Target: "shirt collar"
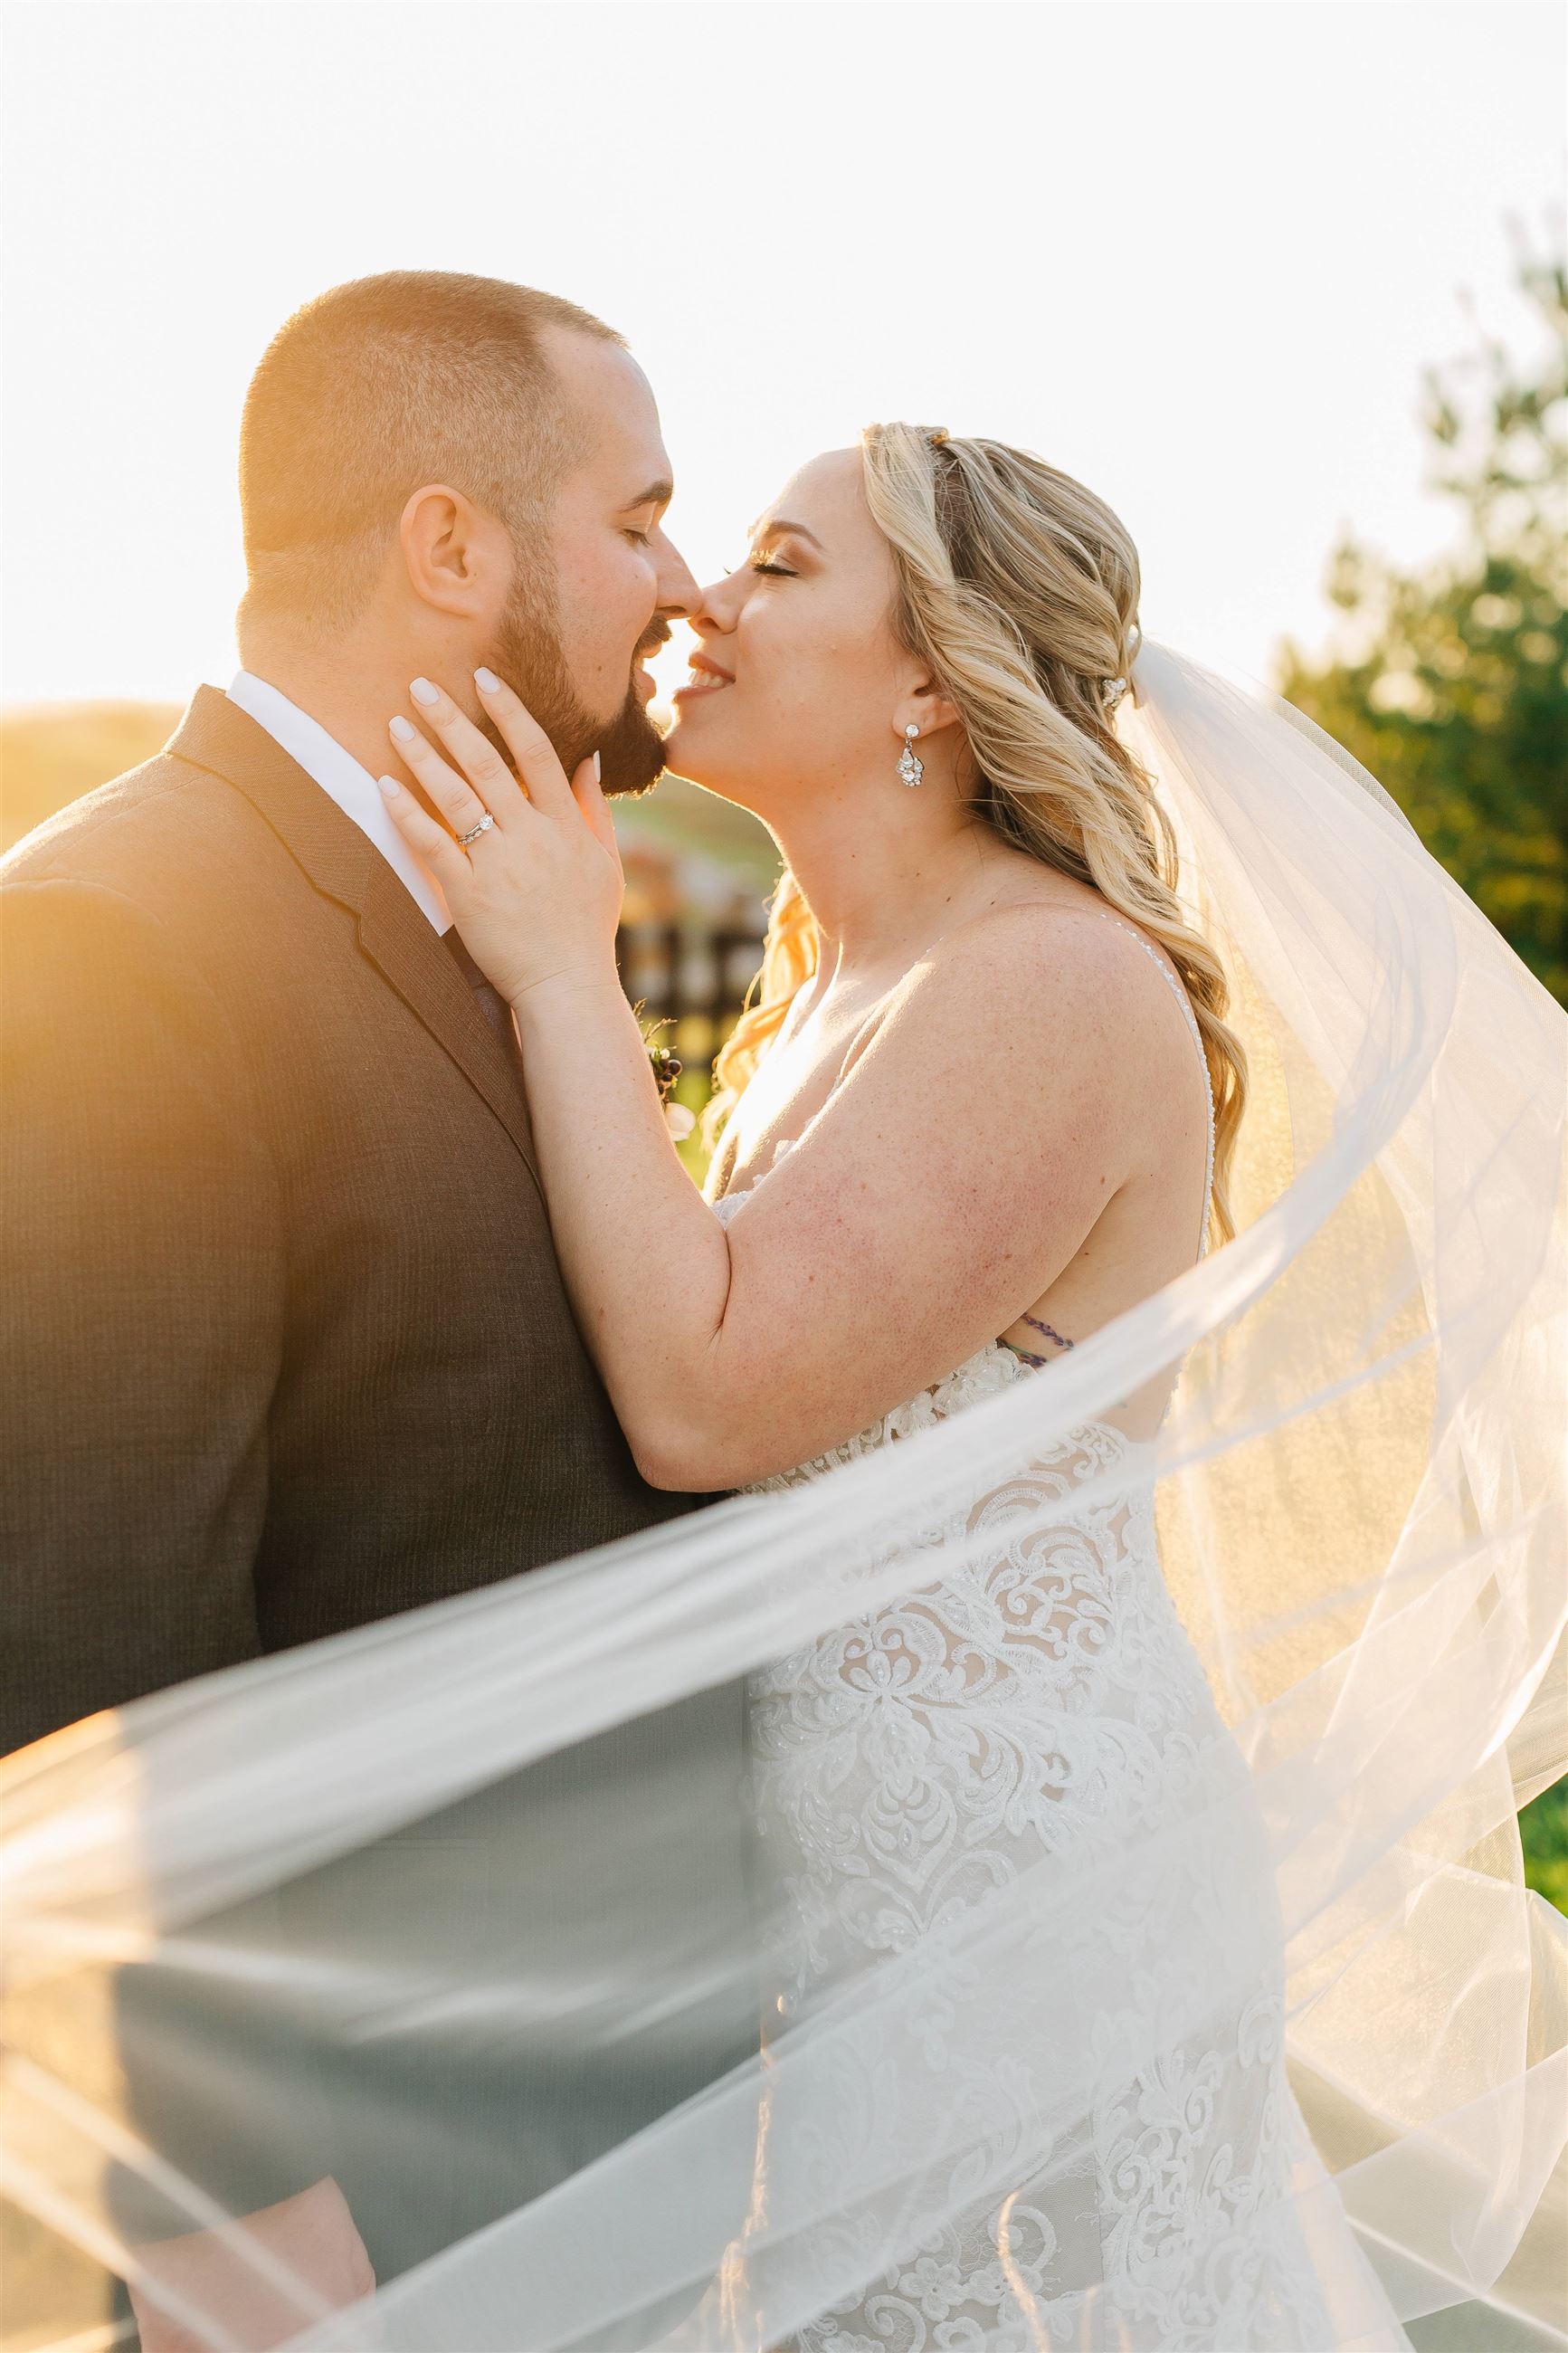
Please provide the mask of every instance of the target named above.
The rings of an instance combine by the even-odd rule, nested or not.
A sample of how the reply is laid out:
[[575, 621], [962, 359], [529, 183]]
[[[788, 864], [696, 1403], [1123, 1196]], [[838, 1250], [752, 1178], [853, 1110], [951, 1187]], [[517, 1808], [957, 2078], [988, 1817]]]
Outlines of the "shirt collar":
[[228, 699], [261, 726], [365, 835], [399, 878], [437, 933], [445, 934], [453, 924], [438, 885], [396, 829], [374, 779], [322, 726], [271, 684], [241, 669], [227, 689]]

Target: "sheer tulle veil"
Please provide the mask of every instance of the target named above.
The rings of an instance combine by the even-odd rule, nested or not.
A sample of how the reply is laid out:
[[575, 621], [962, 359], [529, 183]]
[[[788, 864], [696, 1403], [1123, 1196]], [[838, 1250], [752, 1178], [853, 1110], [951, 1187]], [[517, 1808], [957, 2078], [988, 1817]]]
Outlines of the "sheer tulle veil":
[[[253, 2341], [417, 2348], [773, 2346], [908, 2259], [960, 2211], [1050, 2168], [1110, 2080], [1159, 2077], [1180, 2114], [1205, 2024], [1278, 1986], [1292, 2107], [1289, 2211], [1258, 2222], [1309, 2247], [1331, 2344], [1510, 2348], [1561, 2344], [1568, 2003], [1566, 1924], [1522, 1883], [1516, 1809], [1563, 1770], [1564, 1018], [1350, 755], [1268, 691], [1145, 641], [1115, 723], [1154, 778], [1182, 852], [1182, 898], [1225, 957], [1252, 1086], [1232, 1176], [1237, 1238], [1035, 1378], [788, 1494], [738, 1497], [595, 1554], [147, 1699], [23, 1751], [4, 1768], [5, 2167], [26, 2345], [113, 2342], [118, 2274], [211, 2349]], [[1134, 1827], [988, 1890], [797, 2018], [770, 2003], [796, 1927], [759, 1865], [722, 1920], [658, 1902], [710, 1833], [709, 1769], [636, 1740], [842, 1621], [959, 1567], [987, 1541], [972, 1507], [1163, 1367], [1181, 1364], [1173, 1407], [1135, 1475], [1151, 1482], [1163, 1578], [1229, 1736], [1232, 1769], [1172, 1781]], [[331, 2173], [357, 2123], [416, 2209], [466, 2166], [485, 2221], [376, 2249], [377, 2294], [346, 2314], [244, 2221], [231, 2161], [247, 2142], [296, 2151], [299, 2185]], [[525, 2202], [507, 2189], [508, 2102], [539, 2109], [542, 2051], [612, 2063], [636, 2020], [642, 2105]], [[202, 2271], [164, 2255], [201, 2232], [289, 2323], [249, 2339]], [[541, 1841], [592, 1898], [592, 1967], [552, 1960]], [[1142, 2346], [1135, 2321], [1090, 2292], [1025, 2345]], [[472, 2130], [431, 2092], [479, 2052], [500, 2094]], [[216, 2138], [186, 2124], [205, 2099], [222, 2120]]]

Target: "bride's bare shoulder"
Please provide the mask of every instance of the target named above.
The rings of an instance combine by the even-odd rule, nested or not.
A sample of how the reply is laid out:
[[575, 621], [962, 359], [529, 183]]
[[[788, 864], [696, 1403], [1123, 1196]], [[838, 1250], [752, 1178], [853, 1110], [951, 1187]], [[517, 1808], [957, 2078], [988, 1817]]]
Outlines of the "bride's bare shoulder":
[[1076, 1070], [1087, 1082], [1113, 1071], [1134, 1096], [1147, 1077], [1170, 1067], [1171, 1022], [1181, 1018], [1169, 984], [1178, 976], [1157, 943], [1087, 892], [1073, 899], [1026, 889], [962, 919], [935, 942], [894, 993], [878, 1029], [920, 1043], [939, 1065], [948, 1051], [963, 1056], [983, 1082], [987, 1073], [1026, 1086], [1030, 1068], [1058, 1100], [1062, 1081]]
[[925, 981], [942, 989], [980, 987], [1004, 1002], [1016, 1002], [1022, 986], [1036, 993], [1045, 986], [1058, 1005], [1108, 990], [1111, 1006], [1137, 1005], [1151, 981], [1161, 986], [1157, 965], [1176, 976], [1158, 942], [1087, 890], [1071, 898], [1026, 887], [958, 922], [937, 941], [910, 975], [911, 983]]

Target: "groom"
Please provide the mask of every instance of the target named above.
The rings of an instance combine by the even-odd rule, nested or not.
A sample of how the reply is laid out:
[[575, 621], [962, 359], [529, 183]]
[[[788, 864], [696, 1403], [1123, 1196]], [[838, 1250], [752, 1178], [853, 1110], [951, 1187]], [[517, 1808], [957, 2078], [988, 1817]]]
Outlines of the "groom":
[[[424, 675], [452, 684], [486, 663], [516, 684], [569, 767], [598, 747], [606, 790], [645, 787], [663, 765], [643, 661], [697, 592], [662, 523], [672, 484], [651, 392], [617, 334], [570, 303], [512, 284], [443, 272], [395, 272], [333, 289], [285, 324], [257, 370], [245, 407], [240, 468], [248, 586], [237, 622], [242, 669], [226, 693], [203, 687], [162, 754], [57, 817], [0, 865], [5, 1206], [0, 1242], [0, 1747], [29, 1743], [95, 1710], [582, 1552], [690, 1507], [642, 1482], [572, 1318], [552, 1251], [509, 1013], [463, 953], [437, 888], [392, 828], [374, 778], [393, 765], [386, 724]], [[249, 2211], [333, 2172], [382, 2272], [538, 2193], [730, 2063], [729, 2047], [688, 2052], [671, 2079], [630, 2031], [615, 2063], [552, 2052], [542, 2077], [400, 2088], [399, 2100], [450, 2100], [474, 2178], [406, 2185], [342, 2122], [356, 2101], [320, 2099], [320, 2144], [246, 2147], [189, 2084], [167, 2116], [154, 2069], [142, 2073], [143, 2126], [225, 2201]], [[484, 1847], [498, 1968], [515, 1924], [492, 1917], [495, 1883], [526, 1885], [530, 1927], [567, 1982], [592, 1944], [592, 1869], [571, 1832], [595, 1788], [617, 1816], [617, 1852], [636, 1854], [635, 1809], [649, 1808], [650, 1933], [707, 1947], [742, 1935], [741, 1696], [731, 1690], [623, 1729], [444, 1817], [437, 1832]], [[162, 2001], [226, 2056], [236, 2035], [231, 1997], [153, 1987], [125, 1996], [127, 2038]], [[337, 2058], [302, 2060], [281, 2028], [268, 2064], [330, 2084]], [[296, 1935], [338, 1917], [331, 1871], [293, 1914]], [[505, 2166], [486, 2174], [484, 2097]], [[691, 1810], [672, 1852], [670, 1790]]]
[[238, 619], [241, 672], [226, 693], [201, 689], [165, 752], [36, 832], [0, 868], [6, 975], [4, 1043], [8, 1209], [0, 1276], [5, 1747], [153, 1689], [577, 1553], [686, 1507], [641, 1482], [572, 1320], [552, 1254], [510, 1030], [465, 962], [436, 888], [401, 844], [373, 780], [392, 764], [387, 725], [422, 673], [461, 681], [481, 662], [513, 679], [570, 761], [603, 746], [605, 786], [647, 786], [663, 764], [638, 661], [694, 597], [693, 581], [660, 527], [670, 476], [649, 388], [616, 335], [571, 304], [508, 283], [400, 271], [330, 291], [284, 326], [256, 372], [244, 415], [240, 475], [249, 583]]

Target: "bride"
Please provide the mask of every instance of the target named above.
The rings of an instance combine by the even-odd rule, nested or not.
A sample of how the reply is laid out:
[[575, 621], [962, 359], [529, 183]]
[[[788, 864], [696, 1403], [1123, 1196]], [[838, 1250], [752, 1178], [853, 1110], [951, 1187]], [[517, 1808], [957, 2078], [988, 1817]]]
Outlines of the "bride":
[[[452, 698], [421, 680], [392, 739], [449, 832], [390, 777], [382, 786], [404, 835], [437, 875], [468, 947], [514, 1008], [553, 1234], [579, 1320], [645, 1477], [671, 1489], [777, 1489], [807, 1482], [1043, 1372], [1232, 1234], [1227, 1179], [1248, 1087], [1219, 955], [1178, 902], [1171, 832], [1114, 716], [1135, 672], [1139, 561], [1120, 520], [1084, 486], [1017, 449], [892, 425], [803, 468], [757, 529], [746, 561], [704, 593], [668, 765], [762, 817], [785, 853], [757, 1002], [721, 1057], [709, 1200], [699, 1198], [673, 1150], [646, 1047], [616, 975], [621, 873], [593, 762], [571, 780], [505, 681], [477, 672], [482, 707], [522, 784]], [[1005, 1487], [980, 1481], [964, 1517], [985, 1539], [961, 1567], [812, 1641], [752, 1677], [755, 1806], [796, 1926], [777, 2011], [787, 2024], [1028, 1872], [1156, 1834], [1177, 1787], [1223, 1804], [1247, 1779], [1162, 1580], [1146, 1458], [1171, 1401], [1169, 1367], [1074, 1429]], [[1326, 2348], [1336, 2336], [1289, 2199], [1306, 2137], [1282, 2074], [1282, 1967], [1252, 1875], [1247, 1918], [1215, 1884], [1159, 1883], [1136, 1940], [1146, 1974], [1163, 1934], [1192, 1954], [1251, 1938], [1258, 1958], [1240, 1997], [1173, 1987], [1158, 2062], [1103, 2079], [1047, 2157], [989, 2186], [918, 2249], [797, 2333], [802, 2347], [914, 2348], [931, 2344]], [[1356, 2342], [1405, 2342], [1367, 2274]], [[869, 2051], [845, 2106], [872, 2116], [882, 2099]], [[1023, 2014], [996, 2021], [1005, 2055], [1028, 2048]], [[1041, 1498], [1058, 1506], [1045, 1533], [1027, 1531]]]

